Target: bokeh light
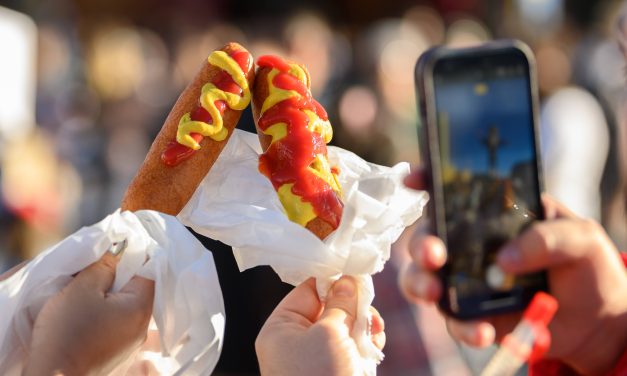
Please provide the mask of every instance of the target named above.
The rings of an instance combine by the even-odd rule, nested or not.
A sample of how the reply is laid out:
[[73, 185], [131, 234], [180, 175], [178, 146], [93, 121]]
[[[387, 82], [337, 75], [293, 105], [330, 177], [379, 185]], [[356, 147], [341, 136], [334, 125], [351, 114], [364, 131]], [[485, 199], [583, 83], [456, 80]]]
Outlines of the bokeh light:
[[446, 27], [442, 16], [433, 8], [426, 6], [416, 6], [407, 10], [403, 16], [403, 23], [402, 28], [412, 27], [420, 29], [430, 44], [440, 44], [444, 42]]
[[288, 46], [290, 57], [295, 61], [305, 65], [309, 71], [311, 78], [311, 90], [314, 95], [319, 94], [322, 88], [326, 86], [330, 71], [331, 57], [332, 33], [326, 22], [316, 15], [311, 13], [304, 13], [296, 16], [290, 20], [285, 29], [284, 35]]
[[377, 54], [378, 58], [378, 81], [387, 107], [398, 117], [407, 119], [415, 116], [415, 98], [413, 77], [415, 65], [419, 56], [430, 47], [429, 41], [419, 28], [400, 22], [383, 24], [380, 29], [376, 30], [374, 38], [378, 43], [379, 49]]
[[536, 57], [538, 73], [538, 78], [540, 89], [543, 93], [551, 93], [570, 82], [571, 70], [572, 70], [570, 60], [565, 51], [558, 46], [553, 44], [546, 44], [540, 46], [536, 51]]
[[374, 93], [370, 88], [363, 86], [354, 86], [347, 89], [343, 94], [339, 103], [339, 116], [342, 124], [346, 129], [352, 133], [359, 133], [363, 134], [367, 132], [372, 125], [375, 119], [377, 113], [378, 107], [377, 99]]
[[120, 99], [130, 96], [138, 86], [146, 71], [146, 67], [142, 49], [142, 39], [137, 30], [129, 27], [107, 25], [95, 32], [88, 56], [88, 74], [93, 86], [103, 99]]
[[490, 40], [491, 36], [489, 31], [485, 25], [478, 20], [471, 18], [460, 18], [451, 24], [448, 29], [446, 37], [446, 44], [452, 47], [462, 48], [463, 47], [470, 47]]
[[560, 24], [563, 16], [564, 0], [516, 0], [516, 4], [520, 12], [524, 23], [528, 24], [530, 28], [532, 28], [539, 32], [547, 33], [554, 30], [556, 26]]

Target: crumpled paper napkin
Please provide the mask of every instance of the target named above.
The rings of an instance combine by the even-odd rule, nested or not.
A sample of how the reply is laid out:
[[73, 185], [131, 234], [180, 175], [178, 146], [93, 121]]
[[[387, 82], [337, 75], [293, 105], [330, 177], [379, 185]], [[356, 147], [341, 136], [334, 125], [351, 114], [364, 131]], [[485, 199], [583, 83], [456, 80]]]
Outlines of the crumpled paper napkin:
[[118, 366], [113, 374], [126, 374], [136, 362], [148, 362], [162, 374], [205, 375], [211, 373], [218, 360], [223, 342], [225, 315], [221, 291], [212, 256], [184, 226], [174, 217], [152, 211], [124, 212], [116, 211], [97, 224], [81, 229], [39, 255], [14, 275], [0, 283], [0, 375], [20, 375], [29, 350], [34, 322], [44, 303], [72, 280], [72, 276], [100, 258], [113, 243], [127, 240], [127, 246], [118, 265], [112, 291], [119, 291], [135, 274], [155, 281], [155, 296], [153, 308], [153, 319], [149, 336], [156, 339], [158, 352], [141, 349], [134, 358]]
[[371, 275], [380, 271], [390, 256], [391, 245], [405, 228], [418, 219], [427, 200], [427, 193], [406, 189], [401, 180], [410, 172], [408, 163], [400, 163], [391, 168], [368, 163], [353, 153], [333, 146], [329, 147], [329, 161], [340, 168], [339, 180], [343, 188], [344, 211], [340, 227], [323, 242], [306, 229], [288, 220], [269, 180], [258, 172], [258, 158], [261, 151], [256, 134], [236, 130], [216, 162], [178, 217], [187, 226], [199, 233], [232, 246], [239, 267], [241, 271], [260, 265], [270, 265], [284, 282], [296, 285], [311, 277], [316, 277], [319, 296], [324, 299], [332, 283], [342, 275], [355, 276], [359, 291], [358, 316], [352, 334], [362, 357], [364, 374], [376, 374], [376, 366], [384, 356], [372, 343], [369, 334], [369, 307], [374, 297]]

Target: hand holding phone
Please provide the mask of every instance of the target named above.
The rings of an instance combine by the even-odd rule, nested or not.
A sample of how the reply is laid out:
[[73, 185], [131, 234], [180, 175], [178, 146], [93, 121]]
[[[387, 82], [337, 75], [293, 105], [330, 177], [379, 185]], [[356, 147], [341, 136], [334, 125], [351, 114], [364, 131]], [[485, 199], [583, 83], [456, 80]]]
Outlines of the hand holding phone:
[[521, 42], [493, 42], [479, 47], [456, 50], [439, 47], [430, 50], [421, 57], [416, 68], [416, 83], [422, 120], [421, 147], [427, 168], [427, 184], [431, 199], [429, 208], [431, 231], [443, 240], [450, 253], [446, 264], [440, 273], [443, 289], [440, 307], [455, 318], [468, 319], [523, 309], [537, 291], [546, 289], [545, 273], [534, 273], [516, 277], [502, 273], [495, 263], [496, 253], [502, 245], [519, 234], [535, 220], [544, 218], [540, 195], [542, 189], [537, 136], [537, 92], [532, 53]]

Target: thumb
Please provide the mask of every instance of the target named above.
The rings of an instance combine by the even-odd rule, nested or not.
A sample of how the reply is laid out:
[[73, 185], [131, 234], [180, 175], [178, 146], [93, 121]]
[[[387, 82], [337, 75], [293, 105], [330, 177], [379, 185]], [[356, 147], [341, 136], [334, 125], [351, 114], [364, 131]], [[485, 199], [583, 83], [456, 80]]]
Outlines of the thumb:
[[320, 318], [320, 322], [326, 322], [337, 325], [343, 323], [351, 331], [356, 318], [358, 297], [356, 282], [352, 277], [344, 276], [337, 281], [333, 285], [326, 301], [324, 310]]
[[111, 287], [114, 281], [116, 268], [121, 256], [122, 252], [114, 253], [115, 252], [108, 249], [100, 259], [87, 267], [77, 274], [72, 284], [82, 286], [90, 290], [95, 290], [99, 292], [106, 293]]
[[558, 219], [551, 221], [539, 222], [527, 230], [518, 238], [512, 241], [501, 250], [497, 258], [498, 265], [506, 272], [521, 273], [536, 271], [571, 262], [592, 253], [596, 253], [611, 245], [611, 242], [599, 224], [589, 220], [573, 219]]
[[316, 291], [315, 279], [311, 278], [295, 288], [287, 295], [283, 299], [278, 305], [270, 316], [269, 320], [283, 320], [287, 317], [293, 317], [289, 315], [294, 315], [306, 318], [310, 322], [314, 322], [320, 313], [321, 304]]

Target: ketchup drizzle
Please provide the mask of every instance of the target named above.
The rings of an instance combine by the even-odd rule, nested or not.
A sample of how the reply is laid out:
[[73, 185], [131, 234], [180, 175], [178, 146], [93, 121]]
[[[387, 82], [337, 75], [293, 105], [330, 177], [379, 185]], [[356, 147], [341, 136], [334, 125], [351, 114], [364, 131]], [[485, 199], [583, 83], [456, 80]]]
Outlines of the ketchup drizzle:
[[327, 145], [320, 134], [312, 131], [308, 128], [309, 118], [302, 110], [310, 110], [323, 120], [328, 120], [328, 115], [324, 109], [311, 95], [306, 85], [293, 76], [289, 74], [289, 65], [282, 59], [276, 56], [261, 56], [256, 63], [261, 67], [275, 68], [280, 72], [273, 79], [272, 84], [280, 89], [297, 91], [302, 97], [292, 97], [278, 103], [266, 111], [258, 122], [259, 128], [264, 131], [274, 124], [282, 122], [287, 124], [287, 135], [270, 145], [268, 149], [259, 158], [259, 171], [270, 179], [276, 191], [283, 185], [293, 183], [292, 193], [300, 197], [304, 201], [311, 204], [315, 214], [334, 228], [338, 227], [341, 219], [343, 204], [329, 184], [308, 168], [314, 161], [317, 154], [327, 155]]

